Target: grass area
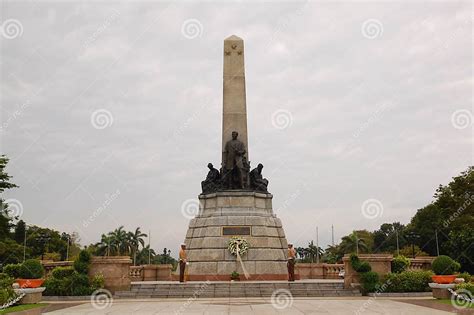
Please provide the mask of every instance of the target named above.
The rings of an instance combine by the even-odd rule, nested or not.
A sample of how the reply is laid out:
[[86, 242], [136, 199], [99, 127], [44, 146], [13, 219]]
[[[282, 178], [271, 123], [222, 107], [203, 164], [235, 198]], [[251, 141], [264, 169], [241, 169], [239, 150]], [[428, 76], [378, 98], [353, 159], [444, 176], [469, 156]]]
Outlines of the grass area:
[[13, 306], [3, 310], [0, 310], [0, 314], [5, 314], [10, 313], [23, 311], [36, 308], [47, 306], [49, 304], [43, 303], [38, 303], [36, 304], [29, 304]]
[[[437, 299], [436, 301], [440, 303], [445, 304], [452, 305], [451, 300], [449, 299]], [[468, 308], [473, 309], [474, 309], [474, 303], [470, 303], [468, 307]]]

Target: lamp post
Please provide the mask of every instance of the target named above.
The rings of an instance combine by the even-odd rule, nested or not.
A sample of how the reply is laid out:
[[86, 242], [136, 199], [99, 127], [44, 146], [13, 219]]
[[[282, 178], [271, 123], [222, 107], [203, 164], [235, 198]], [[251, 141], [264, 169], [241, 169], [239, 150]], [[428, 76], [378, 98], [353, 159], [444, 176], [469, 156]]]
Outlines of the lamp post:
[[415, 240], [419, 239], [420, 237], [420, 235], [416, 234], [416, 233], [412, 231], [408, 233], [407, 232], [407, 237], [411, 243], [412, 247], [412, 258], [415, 258]]
[[46, 247], [47, 242], [52, 238], [48, 235], [44, 233], [40, 233], [40, 234], [37, 238], [38, 241], [41, 245], [41, 259], [43, 262], [44, 258], [44, 255]]

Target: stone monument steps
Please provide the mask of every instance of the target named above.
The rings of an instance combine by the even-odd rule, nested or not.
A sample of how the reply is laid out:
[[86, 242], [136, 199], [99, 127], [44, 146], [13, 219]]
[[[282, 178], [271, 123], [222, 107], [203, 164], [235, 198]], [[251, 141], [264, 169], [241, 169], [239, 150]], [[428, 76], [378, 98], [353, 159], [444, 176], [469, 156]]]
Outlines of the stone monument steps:
[[259, 283], [245, 282], [211, 283], [197, 283], [189, 282], [182, 284], [176, 282], [168, 284], [163, 283], [151, 284], [132, 284], [131, 291], [124, 291], [116, 292], [115, 297], [118, 298], [190, 298], [194, 297], [198, 298], [229, 297], [270, 297], [277, 290], [289, 290], [294, 297], [355, 296], [361, 296], [358, 290], [345, 290], [342, 282], [321, 283], [301, 282], [290, 283], [280, 282], [263, 282]]

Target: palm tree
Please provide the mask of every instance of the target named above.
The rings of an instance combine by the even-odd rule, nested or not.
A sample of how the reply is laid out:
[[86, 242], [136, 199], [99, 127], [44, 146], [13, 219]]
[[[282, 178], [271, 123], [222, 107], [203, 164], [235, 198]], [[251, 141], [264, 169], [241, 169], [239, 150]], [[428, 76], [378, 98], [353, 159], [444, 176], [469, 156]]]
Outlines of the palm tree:
[[123, 253], [127, 253], [129, 251], [130, 245], [128, 241], [127, 233], [124, 229], [124, 226], [121, 226], [108, 234], [112, 237], [112, 242], [113, 246], [117, 249], [117, 252], [119, 256]]
[[324, 252], [322, 248], [315, 245], [313, 241], [311, 241], [306, 249], [306, 251], [309, 257], [311, 257], [311, 262], [314, 262], [314, 258], [316, 257], [316, 261], [319, 262], [319, 257], [321, 257], [322, 256]]
[[305, 248], [301, 247], [297, 247], [296, 250], [297, 255], [299, 256], [301, 260], [304, 259], [305, 255], [306, 255], [306, 251]]
[[147, 237], [147, 234], [143, 233], [140, 231], [140, 227], [137, 227], [135, 231], [136, 232], [128, 232], [127, 235], [128, 240], [131, 250], [132, 248], [133, 254], [133, 260], [135, 266], [136, 264], [136, 255], [140, 245], [144, 247], [145, 242], [143, 237]]
[[110, 235], [110, 233], [108, 234], [102, 234], [101, 236], [101, 240], [100, 242], [96, 244], [98, 248], [98, 251], [99, 253], [104, 255], [105, 256], [109, 256], [111, 252], [111, 250], [113, 254], [114, 247], [112, 238]]
[[358, 237], [356, 231], [352, 231], [354, 232], [347, 236], [343, 236], [341, 244], [343, 247], [345, 253], [357, 252], [355, 253], [359, 255], [359, 249], [362, 250], [367, 251], [368, 249], [367, 245], [364, 239]]
[[144, 247], [137, 253], [137, 261], [139, 265], [151, 263], [154, 259], [156, 255], [156, 251], [155, 253], [154, 249], [150, 249], [150, 246], [148, 245]]

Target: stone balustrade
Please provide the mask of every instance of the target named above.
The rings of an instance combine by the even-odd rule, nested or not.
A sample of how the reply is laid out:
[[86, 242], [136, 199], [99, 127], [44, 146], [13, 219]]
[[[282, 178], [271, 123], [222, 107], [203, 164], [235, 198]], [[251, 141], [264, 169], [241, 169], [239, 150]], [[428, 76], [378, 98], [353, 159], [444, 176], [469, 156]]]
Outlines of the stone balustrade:
[[410, 265], [408, 269], [412, 271], [425, 270], [431, 270], [431, 266], [433, 261], [436, 257], [432, 256], [419, 256], [421, 257], [410, 258]]
[[129, 273], [129, 274], [131, 281], [143, 281], [143, 266], [130, 266]]
[[295, 273], [298, 279], [339, 279], [339, 272], [344, 269], [344, 264], [336, 264], [318, 263], [320, 264], [314, 263], [297, 263], [295, 266]]
[[172, 280], [172, 264], [163, 264], [161, 265], [149, 265], [131, 266], [129, 270], [129, 275], [132, 281], [168, 281]]

